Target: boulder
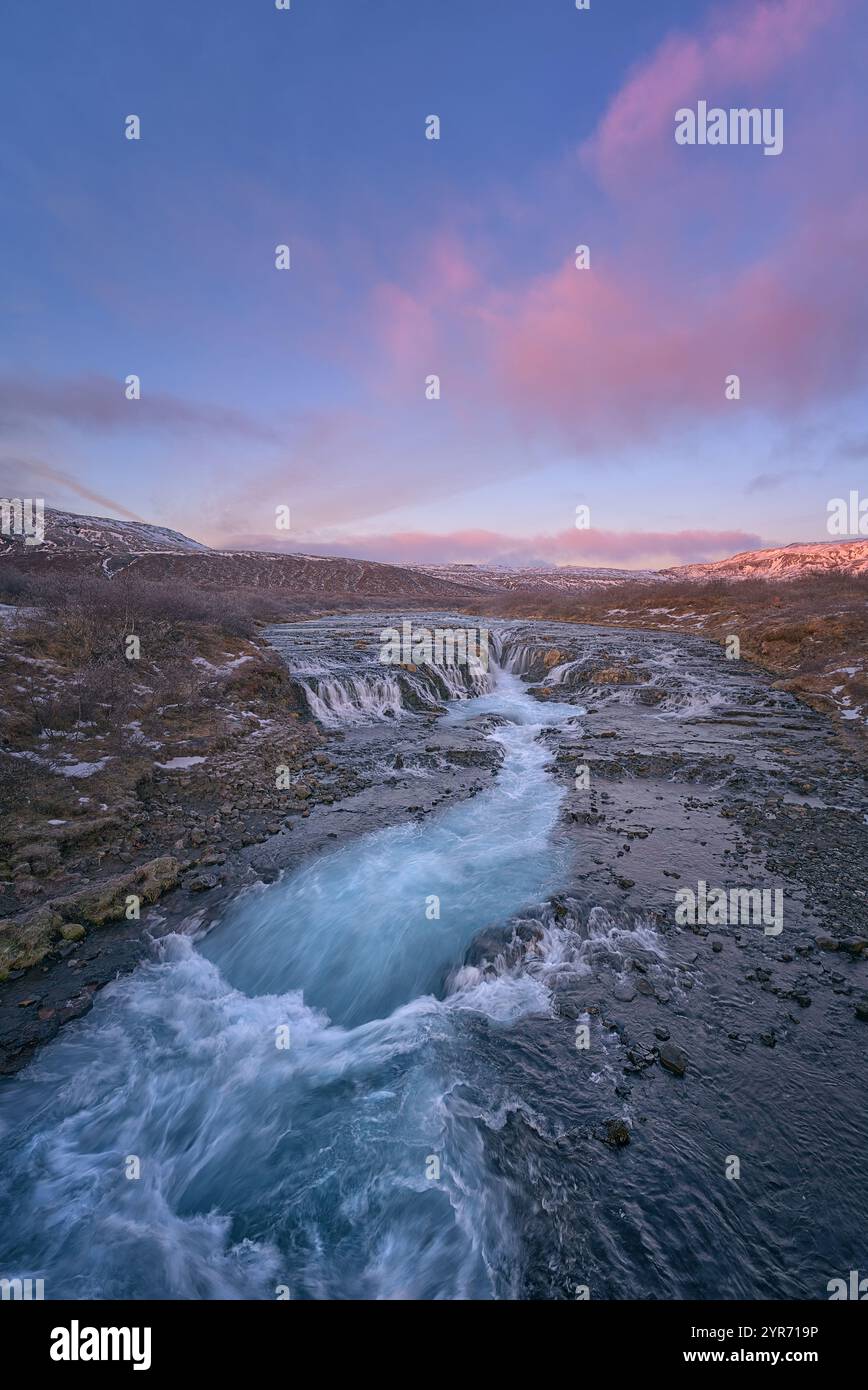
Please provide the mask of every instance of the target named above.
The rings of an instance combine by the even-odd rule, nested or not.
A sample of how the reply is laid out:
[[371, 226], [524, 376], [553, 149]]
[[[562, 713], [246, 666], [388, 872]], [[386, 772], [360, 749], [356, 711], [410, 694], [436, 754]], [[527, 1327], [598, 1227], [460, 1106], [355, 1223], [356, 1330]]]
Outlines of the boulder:
[[685, 1051], [673, 1043], [669, 1041], [663, 1043], [659, 1050], [659, 1062], [662, 1067], [676, 1075], [683, 1076], [687, 1070], [689, 1059]]

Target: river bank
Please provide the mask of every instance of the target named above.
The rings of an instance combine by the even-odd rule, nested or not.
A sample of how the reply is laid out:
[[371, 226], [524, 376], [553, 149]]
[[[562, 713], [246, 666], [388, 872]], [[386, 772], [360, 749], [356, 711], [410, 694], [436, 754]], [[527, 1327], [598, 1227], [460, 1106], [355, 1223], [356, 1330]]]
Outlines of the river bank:
[[[495, 624], [500, 687], [429, 711], [395, 706], [395, 691], [363, 680], [379, 615], [295, 624], [270, 635], [297, 690], [312, 679], [342, 718], [319, 734], [329, 759], [354, 769], [365, 785], [311, 811], [296, 828], [235, 852], [240, 872], [192, 904], [150, 963], [96, 997], [94, 1011], [8, 1086], [25, 1119], [6, 1161], [24, 1210], [35, 1160], [60, 1207], [72, 1176], [86, 1187], [90, 1222], [115, 1221], [118, 1201], [138, 1232], [119, 1267], [55, 1254], [18, 1243], [17, 1266], [54, 1268], [62, 1291], [124, 1296], [268, 1297], [269, 1280], [286, 1281], [296, 1297], [573, 1297], [581, 1284], [598, 1297], [821, 1297], [863, 1223], [864, 1123], [857, 1088], [865, 1041], [865, 787], [824, 720], [747, 663], [731, 664], [713, 644], [691, 637], [516, 622]], [[697, 883], [782, 889], [785, 930], [770, 938], [757, 923], [679, 928], [674, 917], [678, 888]], [[147, 1191], [111, 1188], [115, 1159], [93, 1155], [98, 1135], [101, 1151], [161, 1154]], [[39, 1098], [51, 1084], [81, 1161], [55, 1164]], [[163, 1106], [197, 1119], [196, 1157], [171, 1153]], [[219, 1105], [201, 1111], [208, 1060], [220, 1066]], [[724, 1167], [737, 1156], [752, 1194], [748, 1211]], [[799, 1244], [781, 1264], [795, 1202], [801, 1214]], [[308, 1189], [316, 1153], [326, 1154], [323, 1182]], [[281, 1056], [274, 1030], [285, 1025], [293, 1042]], [[170, 1273], [147, 1231], [173, 1251]], [[106, 1038], [128, 1039], [108, 1064]], [[723, 1261], [696, 1257], [703, 1248], [724, 1250]], [[125, 1114], [124, 1096], [151, 1096]]]

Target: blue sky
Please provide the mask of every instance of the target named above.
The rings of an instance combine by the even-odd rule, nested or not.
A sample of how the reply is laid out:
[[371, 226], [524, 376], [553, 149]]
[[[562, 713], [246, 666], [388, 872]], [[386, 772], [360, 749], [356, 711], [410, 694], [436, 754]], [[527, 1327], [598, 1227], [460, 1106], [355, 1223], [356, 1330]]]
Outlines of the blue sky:
[[[100, 0], [68, 7], [22, 6], [4, 22], [0, 120], [4, 215], [0, 229], [0, 491], [99, 514], [131, 514], [218, 543], [403, 558], [654, 564], [714, 556], [763, 542], [825, 537], [826, 499], [862, 483], [868, 449], [865, 415], [865, 102], [859, 64], [867, 29], [865, 9], [844, 0], [741, 0], [722, 4], [597, 0], [583, 13], [566, 0], [440, 2], [295, 0], [287, 13], [265, 0], [158, 0], [141, 6]], [[671, 128], [674, 109], [697, 100], [784, 108], [787, 142], [779, 159], [752, 148], [676, 149]], [[578, 502], [591, 505], [592, 531], [580, 536], [571, 523]], [[274, 532], [274, 506], [292, 506], [292, 533]], [[742, 400], [723, 401], [728, 371], [742, 376]], [[274, 245], [291, 245], [292, 270], [274, 269]], [[123, 399], [127, 374], [141, 376], [142, 401]], [[573, 247], [591, 245], [591, 270], [574, 269]], [[142, 140], [124, 139], [124, 118], [141, 117]], [[425, 378], [440, 375], [441, 399], [425, 400]], [[441, 116], [441, 140], [423, 135], [429, 113]]]

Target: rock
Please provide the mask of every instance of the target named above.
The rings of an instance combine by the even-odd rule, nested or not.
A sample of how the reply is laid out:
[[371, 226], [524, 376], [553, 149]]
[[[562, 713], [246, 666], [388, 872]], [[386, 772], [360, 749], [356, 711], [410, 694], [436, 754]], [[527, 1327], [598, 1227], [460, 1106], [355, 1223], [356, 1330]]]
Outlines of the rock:
[[83, 925], [76, 923], [64, 923], [60, 929], [60, 933], [64, 940], [72, 942], [80, 940], [85, 936], [85, 929]]
[[623, 980], [616, 983], [614, 987], [613, 994], [616, 999], [622, 1002], [632, 1002], [636, 996], [636, 989], [630, 981]]
[[868, 951], [868, 939], [856, 937], [846, 939], [840, 943], [840, 948], [857, 957]]
[[654, 1034], [657, 1039], [661, 1041], [668, 1041], [671, 1036], [668, 1029], [663, 1026], [659, 1026], [654, 1029]]
[[217, 875], [208, 873], [198, 873], [193, 875], [185, 881], [185, 886], [192, 892], [201, 892], [210, 890], [218, 886], [219, 880]]
[[761, 1033], [758, 1038], [763, 1045], [772, 1048], [776, 1046], [776, 1035], [771, 1029], [767, 1032]]
[[661, 1047], [659, 1053], [659, 1062], [662, 1067], [676, 1075], [683, 1076], [687, 1069], [689, 1062], [687, 1054], [674, 1043], [667, 1041]]
[[15, 918], [0, 920], [0, 981], [8, 977], [11, 972], [28, 968], [40, 962], [48, 952], [61, 926], [62, 918], [50, 905], [44, 904]]
[[604, 1142], [612, 1147], [622, 1147], [630, 1144], [630, 1130], [623, 1120], [610, 1120], [605, 1123], [604, 1133], [600, 1136]]
[[596, 684], [635, 684], [639, 682], [643, 674], [630, 667], [614, 666], [602, 667], [589, 673], [589, 680]]
[[143, 904], [153, 903], [165, 892], [176, 885], [182, 872], [182, 865], [176, 857], [166, 855], [143, 864], [134, 869], [53, 901], [49, 906], [66, 918], [83, 918], [85, 922], [97, 926], [125, 918], [126, 898], [135, 894]]
[[868, 999], [857, 1003], [855, 1007], [855, 1016], [859, 1021], [868, 1022]]

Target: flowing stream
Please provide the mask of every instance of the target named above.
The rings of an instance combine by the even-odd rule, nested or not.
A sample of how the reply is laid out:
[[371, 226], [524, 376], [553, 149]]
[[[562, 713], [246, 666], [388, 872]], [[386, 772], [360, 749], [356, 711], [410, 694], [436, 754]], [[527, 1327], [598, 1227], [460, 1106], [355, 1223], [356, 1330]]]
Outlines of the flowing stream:
[[[365, 778], [256, 851], [280, 875], [230, 898], [207, 930], [161, 937], [150, 962], [97, 994], [92, 1012], [64, 1028], [21, 1073], [0, 1082], [0, 1277], [41, 1279], [50, 1298], [573, 1299], [586, 1287], [594, 1298], [825, 1298], [827, 1282], [864, 1267], [864, 1025], [854, 1013], [866, 966], [860, 948], [817, 949], [819, 931], [854, 935], [858, 914], [841, 928], [824, 887], [840, 839], [864, 863], [864, 808], [847, 766], [830, 751], [824, 721], [744, 663], [732, 663], [701, 638], [526, 622], [499, 623], [489, 671], [382, 665], [375, 634], [395, 617], [361, 614], [287, 624], [269, 634], [329, 740], [329, 768], [363, 769]], [[672, 917], [675, 891], [698, 881], [783, 888], [786, 928], [779, 939], [757, 927], [683, 928]], [[669, 1039], [688, 1057], [685, 1076], [664, 1068], [661, 1047]], [[818, 860], [805, 833], [809, 811], [826, 847]], [[765, 852], [740, 827], [775, 836]]]
[[[68, 1029], [3, 1095], [6, 1264], [46, 1280], [48, 1297], [272, 1297], [281, 1285], [294, 1297], [439, 1298], [509, 1296], [521, 1266], [519, 1234], [509, 1221], [506, 1183], [490, 1166], [463, 1080], [484, 1095], [482, 1068], [469, 1052], [464, 1020], [484, 1017], [494, 1029], [550, 1007], [545, 986], [520, 972], [485, 981], [453, 978], [476, 931], [539, 901], [558, 886], [559, 864], [552, 833], [564, 793], [546, 771], [550, 755], [537, 737], [543, 725], [580, 719], [576, 705], [532, 701], [517, 675], [497, 669], [489, 692], [454, 704], [449, 720], [494, 715], [490, 736], [503, 747], [503, 764], [487, 792], [424, 820], [370, 833], [267, 887], [243, 894], [224, 921], [198, 945], [178, 936], [163, 942], [160, 960], [104, 991], [88, 1020]], [[139, 1178], [124, 1175], [133, 1158], [139, 1159]]]

